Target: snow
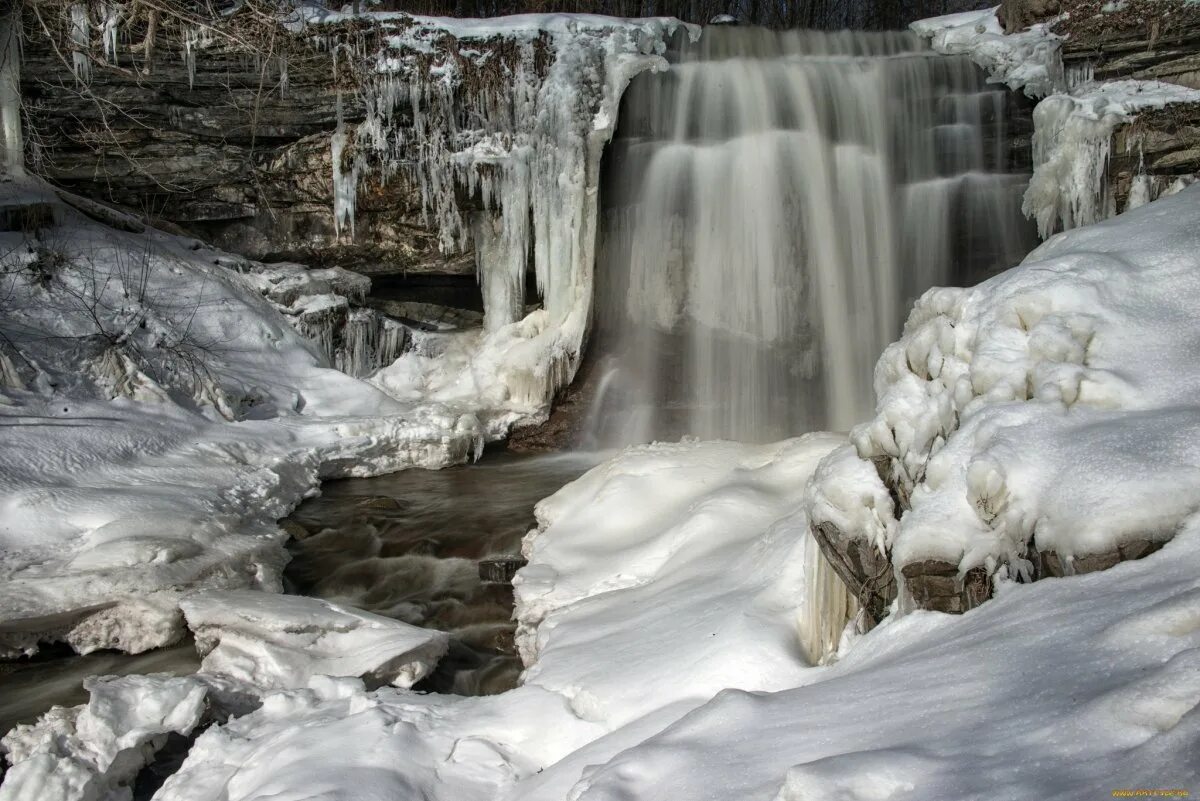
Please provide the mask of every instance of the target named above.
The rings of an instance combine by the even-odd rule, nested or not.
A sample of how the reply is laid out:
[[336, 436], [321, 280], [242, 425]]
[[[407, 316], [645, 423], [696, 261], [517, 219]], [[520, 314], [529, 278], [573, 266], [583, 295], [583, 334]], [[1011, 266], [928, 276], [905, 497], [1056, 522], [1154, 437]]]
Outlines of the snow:
[[990, 79], [1014, 90], [1023, 89], [1030, 97], [1041, 97], [1063, 88], [1065, 79], [1060, 52], [1061, 38], [1051, 31], [1053, 21], [1034, 25], [1022, 32], [1005, 34], [996, 9], [958, 13], [916, 21], [910, 27], [915, 33], [929, 39], [934, 50], [946, 54], [964, 54], [989, 73]]
[[[1200, 380], [1195, 361], [1198, 317], [1191, 299], [1200, 294], [1200, 194], [1194, 187], [1106, 222], [1053, 237], [1016, 268], [969, 290], [931, 290], [916, 305], [901, 339], [886, 350], [875, 373], [879, 408], [874, 420], [855, 429], [851, 437], [861, 458], [884, 460], [902, 498], [911, 497], [911, 509], [901, 518], [891, 546], [894, 560], [900, 565], [926, 558], [943, 559], [961, 567], [1005, 565], [1011, 576], [1029, 576], [1033, 552], [1053, 552], [1066, 562], [1143, 542], [1159, 543], [1173, 536], [1200, 506], [1195, 445], [1200, 411], [1194, 403]], [[877, 542], [879, 527], [871, 523], [858, 529]], [[858, 510], [869, 522], [873, 509]]]
[[821, 671], [803, 687], [771, 694], [727, 691], [675, 724], [592, 769], [568, 797], [582, 801], [637, 798], [783, 800], [818, 799], [1092, 799], [1125, 788], [1193, 789], [1200, 775], [1194, 756], [1200, 746], [1200, 630], [1196, 625], [1199, 530], [1194, 520], [1189, 530], [1159, 555], [1098, 574], [1016, 587], [965, 616], [914, 613], [881, 626], [859, 641], [840, 662]]
[[179, 604], [204, 660], [200, 670], [268, 689], [305, 688], [313, 676], [355, 677], [408, 688], [427, 675], [448, 648], [448, 635], [326, 601], [247, 590], [199, 592], [188, 596]]
[[[516, 576], [517, 643], [527, 668], [523, 682], [565, 694], [579, 716], [616, 728], [669, 703], [702, 700], [730, 686], [763, 691], [794, 685], [806, 668], [801, 619], [805, 604], [807, 520], [798, 510], [806, 481], [819, 460], [841, 439], [830, 435], [813, 435], [763, 447], [720, 442], [632, 447], [538, 505], [538, 530], [527, 536], [522, 549], [531, 563]], [[836, 621], [838, 633], [847, 621]]]
[[206, 688], [202, 682], [192, 677], [144, 676], [90, 678], [84, 683], [91, 695], [88, 704], [72, 708], [56, 707], [34, 724], [17, 726], [0, 741], [11, 766], [0, 788], [2, 801], [65, 801], [72, 799], [108, 801], [131, 798], [129, 787], [138, 772], [166, 742], [168, 733], [189, 734], [200, 721], [206, 707]]

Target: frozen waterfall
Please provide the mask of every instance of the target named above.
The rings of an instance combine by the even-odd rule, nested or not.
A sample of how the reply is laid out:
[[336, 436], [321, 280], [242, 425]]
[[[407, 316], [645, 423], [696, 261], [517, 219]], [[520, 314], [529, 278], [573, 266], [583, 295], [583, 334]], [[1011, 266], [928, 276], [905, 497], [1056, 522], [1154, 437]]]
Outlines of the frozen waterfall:
[[683, 42], [668, 71], [637, 76], [627, 91], [606, 163], [596, 297], [596, 351], [603, 376], [591, 419], [594, 442], [609, 445], [687, 434], [758, 442], [820, 428], [843, 429], [871, 413], [873, 365], [883, 347], [900, 333], [907, 306], [929, 286], [966, 281], [1018, 261], [1037, 239], [1019, 209], [1028, 176], [1013, 167], [1006, 126], [1008, 99], [1003, 89], [985, 86], [981, 72], [964, 58], [937, 56], [911, 34], [780, 32], [749, 28], [708, 28], [697, 43]]

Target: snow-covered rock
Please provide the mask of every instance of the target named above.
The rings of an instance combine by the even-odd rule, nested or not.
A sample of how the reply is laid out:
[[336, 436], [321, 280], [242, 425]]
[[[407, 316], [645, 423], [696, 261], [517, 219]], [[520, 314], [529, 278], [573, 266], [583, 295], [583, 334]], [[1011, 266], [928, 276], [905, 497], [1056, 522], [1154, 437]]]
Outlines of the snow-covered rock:
[[130, 783], [173, 733], [190, 734], [205, 713], [207, 688], [201, 681], [190, 677], [138, 676], [94, 677], [84, 683], [91, 695], [88, 704], [72, 708], [55, 707], [34, 724], [17, 726], [0, 741], [11, 767], [0, 786], [0, 798], [4, 801], [121, 801], [131, 798]]
[[[977, 566], [1024, 579], [1103, 567], [1088, 556], [1135, 557], [1171, 538], [1200, 507], [1197, 479], [1200, 469], [1200, 373], [1194, 355], [1200, 348], [1200, 316], [1192, 299], [1200, 295], [1200, 189], [1192, 188], [1105, 222], [1054, 237], [1012, 270], [969, 290], [931, 290], [916, 304], [901, 340], [886, 349], [875, 372], [879, 405], [875, 419], [855, 429], [851, 437], [861, 458], [884, 464], [883, 474], [908, 509], [900, 519], [889, 549], [898, 566], [931, 559], [958, 566], [960, 575]], [[844, 515], [866, 540], [879, 540], [879, 530], [865, 509]]]
[[1005, 84], [1014, 90], [1021, 89], [1033, 97], [1040, 97], [1062, 88], [1065, 80], [1060, 51], [1062, 39], [1050, 30], [1050, 23], [1039, 23], [1022, 32], [1006, 34], [995, 9], [979, 11], [970, 11], [917, 21], [910, 26], [914, 32], [930, 40], [932, 47], [940, 53], [966, 55], [988, 72], [992, 80]]
[[362, 678], [371, 683], [410, 687], [429, 673], [448, 648], [448, 635], [319, 599], [242, 590], [238, 591], [206, 591], [187, 596], [180, 605], [203, 659], [201, 671], [228, 677], [265, 689], [304, 688], [315, 675]]

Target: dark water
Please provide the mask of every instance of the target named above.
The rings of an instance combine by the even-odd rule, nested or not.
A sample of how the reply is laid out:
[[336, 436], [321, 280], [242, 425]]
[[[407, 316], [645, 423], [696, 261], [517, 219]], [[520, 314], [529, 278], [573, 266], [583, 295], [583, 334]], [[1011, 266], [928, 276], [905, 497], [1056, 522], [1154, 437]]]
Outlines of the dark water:
[[475, 695], [501, 692], [515, 686], [521, 667], [513, 646], [512, 587], [482, 582], [478, 574], [478, 561], [487, 557], [519, 553], [521, 539], [535, 524], [534, 505], [595, 465], [600, 457], [577, 454], [519, 456], [502, 451], [485, 455], [478, 463], [434, 471], [412, 470], [376, 478], [335, 481], [322, 486], [322, 495], [301, 505], [286, 522], [295, 538], [289, 546], [293, 558], [284, 575], [290, 592], [321, 597], [421, 626], [450, 632], [453, 636], [450, 654], [419, 689]]

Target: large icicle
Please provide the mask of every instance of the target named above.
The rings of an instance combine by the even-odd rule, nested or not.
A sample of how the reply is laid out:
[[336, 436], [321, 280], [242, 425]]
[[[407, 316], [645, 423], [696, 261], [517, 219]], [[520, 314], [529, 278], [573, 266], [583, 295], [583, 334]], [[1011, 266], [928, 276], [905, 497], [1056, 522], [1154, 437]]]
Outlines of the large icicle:
[[20, 176], [24, 174], [22, 128], [21, 123], [20, 71], [20, 43], [19, 39], [20, 23], [20, 6], [16, 5], [7, 12], [0, 26], [0, 134], [3, 138], [3, 166], [10, 176]]

